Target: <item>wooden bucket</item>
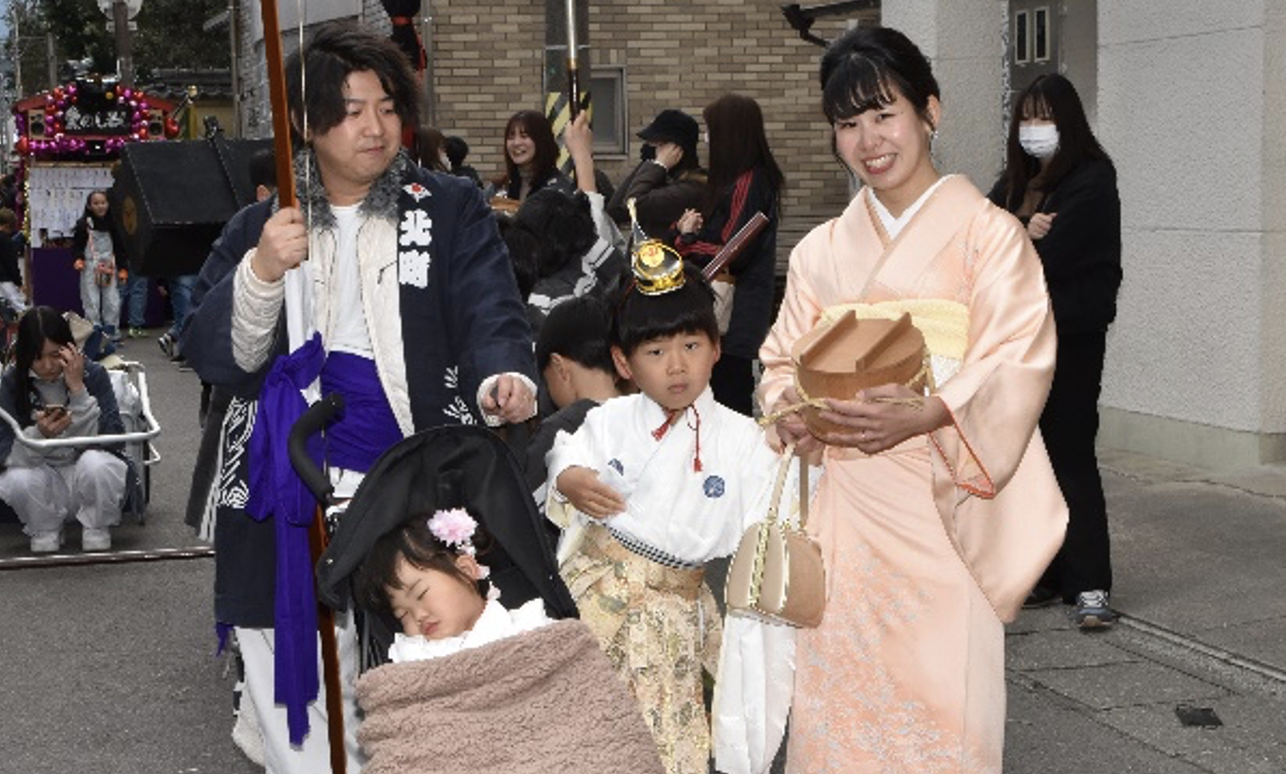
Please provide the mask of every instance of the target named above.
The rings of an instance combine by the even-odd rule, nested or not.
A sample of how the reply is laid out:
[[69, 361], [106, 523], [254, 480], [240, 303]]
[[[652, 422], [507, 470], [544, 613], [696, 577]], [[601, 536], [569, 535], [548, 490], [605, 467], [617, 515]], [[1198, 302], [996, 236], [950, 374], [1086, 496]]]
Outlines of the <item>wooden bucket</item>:
[[[926, 353], [923, 335], [912, 323], [908, 313], [896, 320], [880, 319], [858, 319], [854, 311], [849, 311], [828, 325], [820, 325], [796, 341], [792, 349], [798, 384], [808, 398], [830, 398], [852, 400], [863, 389], [893, 383], [906, 385], [917, 392], [923, 389], [924, 378], [921, 373]], [[801, 411], [810, 430], [816, 435], [847, 429], [819, 418], [819, 409], [807, 407]]]

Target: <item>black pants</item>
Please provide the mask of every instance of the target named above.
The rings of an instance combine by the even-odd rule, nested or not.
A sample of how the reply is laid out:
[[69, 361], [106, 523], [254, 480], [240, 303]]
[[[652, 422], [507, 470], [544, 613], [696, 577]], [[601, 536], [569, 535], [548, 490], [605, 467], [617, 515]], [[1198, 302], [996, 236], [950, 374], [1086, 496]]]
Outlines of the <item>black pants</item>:
[[711, 375], [711, 386], [715, 400], [723, 405], [747, 416], [753, 416], [754, 386], [753, 363], [752, 359], [731, 355], [724, 351], [715, 365]]
[[1099, 424], [1098, 405], [1105, 351], [1105, 332], [1060, 334], [1057, 347], [1057, 363], [1051, 391], [1039, 422], [1055, 475], [1070, 511], [1069, 523], [1064, 544], [1039, 584], [1060, 593], [1065, 601], [1073, 602], [1077, 594], [1089, 590], [1110, 590], [1112, 583], [1109, 536], [1105, 499], [1096, 457], [1095, 442]]

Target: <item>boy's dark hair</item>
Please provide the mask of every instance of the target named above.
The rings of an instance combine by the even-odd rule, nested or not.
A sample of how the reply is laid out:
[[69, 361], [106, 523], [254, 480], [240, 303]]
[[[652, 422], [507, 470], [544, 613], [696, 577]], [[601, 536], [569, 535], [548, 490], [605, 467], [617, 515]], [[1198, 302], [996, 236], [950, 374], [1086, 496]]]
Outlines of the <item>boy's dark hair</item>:
[[[450, 576], [484, 596], [482, 582], [470, 576], [455, 563], [461, 553], [438, 540], [429, 530], [428, 521], [434, 514], [420, 513], [410, 518], [399, 528], [382, 535], [353, 574], [354, 601], [360, 607], [380, 614], [391, 615], [392, 611], [385, 588], [401, 589], [396, 572], [399, 559], [404, 559], [413, 566], [423, 570], [435, 570]], [[489, 545], [489, 538], [479, 524], [472, 540], [480, 556]]]
[[720, 338], [714, 308], [714, 294], [698, 270], [685, 266], [686, 281], [680, 288], [658, 295], [646, 295], [631, 287], [617, 308], [612, 325], [612, 341], [628, 358], [642, 343], [655, 339], [690, 333], [704, 332], [715, 344]]
[[11, 209], [7, 207], [0, 207], [0, 228], [17, 229], [17, 220], [15, 212]]
[[599, 238], [593, 219], [590, 202], [582, 191], [571, 194], [555, 188], [544, 188], [533, 193], [524, 200], [515, 217], [515, 225], [528, 230], [537, 237], [538, 250], [535, 254], [537, 277], [544, 278], [553, 275], [570, 261], [578, 259], [591, 249]]
[[458, 136], [450, 136], [445, 139], [444, 149], [453, 170], [458, 169], [469, 153], [469, 146], [465, 140]]
[[61, 346], [74, 346], [73, 335], [68, 321], [54, 308], [47, 306], [36, 306], [27, 310], [18, 321], [14, 354], [15, 397], [18, 422], [25, 427], [32, 423], [31, 415], [33, 407], [31, 400], [33, 388], [30, 370], [35, 360], [41, 356], [46, 340]]
[[[302, 117], [306, 115], [308, 127], [313, 134], [324, 134], [342, 122], [346, 115], [343, 88], [347, 77], [354, 72], [371, 71], [377, 76], [386, 93], [391, 97], [404, 129], [418, 126], [418, 87], [405, 56], [395, 44], [369, 29], [345, 22], [335, 22], [322, 25], [301, 52], [295, 52], [286, 60], [287, 100], [291, 117], [291, 130], [293, 147], [303, 147]], [[308, 97], [305, 105], [303, 90], [306, 80]], [[306, 66], [303, 71], [300, 66], [301, 54]]]
[[612, 360], [609, 339], [609, 323], [607, 306], [603, 300], [593, 295], [584, 295], [566, 300], [551, 310], [541, 326], [535, 350], [538, 373], [544, 373], [554, 353], [585, 367], [602, 371], [614, 377], [616, 373]]
[[895, 29], [883, 27], [858, 27], [840, 37], [829, 46], [822, 59], [820, 70], [823, 112], [830, 123], [889, 105], [894, 100], [894, 88], [908, 100], [922, 119], [929, 123], [928, 101], [931, 96], [940, 98], [940, 89], [927, 59], [909, 38]]
[[262, 185], [269, 189], [276, 190], [278, 186], [275, 159], [275, 150], [271, 146], [257, 149], [252, 155], [249, 162], [249, 173], [251, 185], [256, 187]]

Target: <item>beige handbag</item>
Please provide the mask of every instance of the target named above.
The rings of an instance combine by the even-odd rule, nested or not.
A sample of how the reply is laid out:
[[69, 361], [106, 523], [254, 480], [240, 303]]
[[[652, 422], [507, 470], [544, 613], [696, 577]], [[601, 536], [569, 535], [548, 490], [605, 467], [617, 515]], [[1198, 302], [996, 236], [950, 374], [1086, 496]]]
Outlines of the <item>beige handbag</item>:
[[725, 601], [729, 611], [747, 614], [772, 622], [810, 628], [820, 625], [825, 608], [825, 571], [820, 546], [804, 532], [808, 513], [808, 465], [803, 459], [799, 459], [799, 523], [797, 527], [790, 524], [788, 506], [784, 518], [778, 519], [785, 482], [794, 456], [793, 443], [784, 451], [766, 519], [751, 526], [744, 534], [729, 566], [725, 589]]

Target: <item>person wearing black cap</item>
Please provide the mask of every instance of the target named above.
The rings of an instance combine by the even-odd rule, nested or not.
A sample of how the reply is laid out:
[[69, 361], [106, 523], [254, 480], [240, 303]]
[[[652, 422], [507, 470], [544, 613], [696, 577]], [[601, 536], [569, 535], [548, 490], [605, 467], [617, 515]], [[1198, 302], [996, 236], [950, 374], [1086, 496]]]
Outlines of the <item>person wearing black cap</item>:
[[697, 151], [699, 128], [695, 119], [681, 110], [667, 109], [660, 112], [650, 124], [637, 134], [644, 141], [643, 160], [614, 193], [608, 206], [608, 214], [619, 223], [629, 222], [628, 201], [634, 198], [641, 228], [650, 236], [661, 237], [687, 209], [700, 209], [705, 195], [705, 171], [700, 167]]

